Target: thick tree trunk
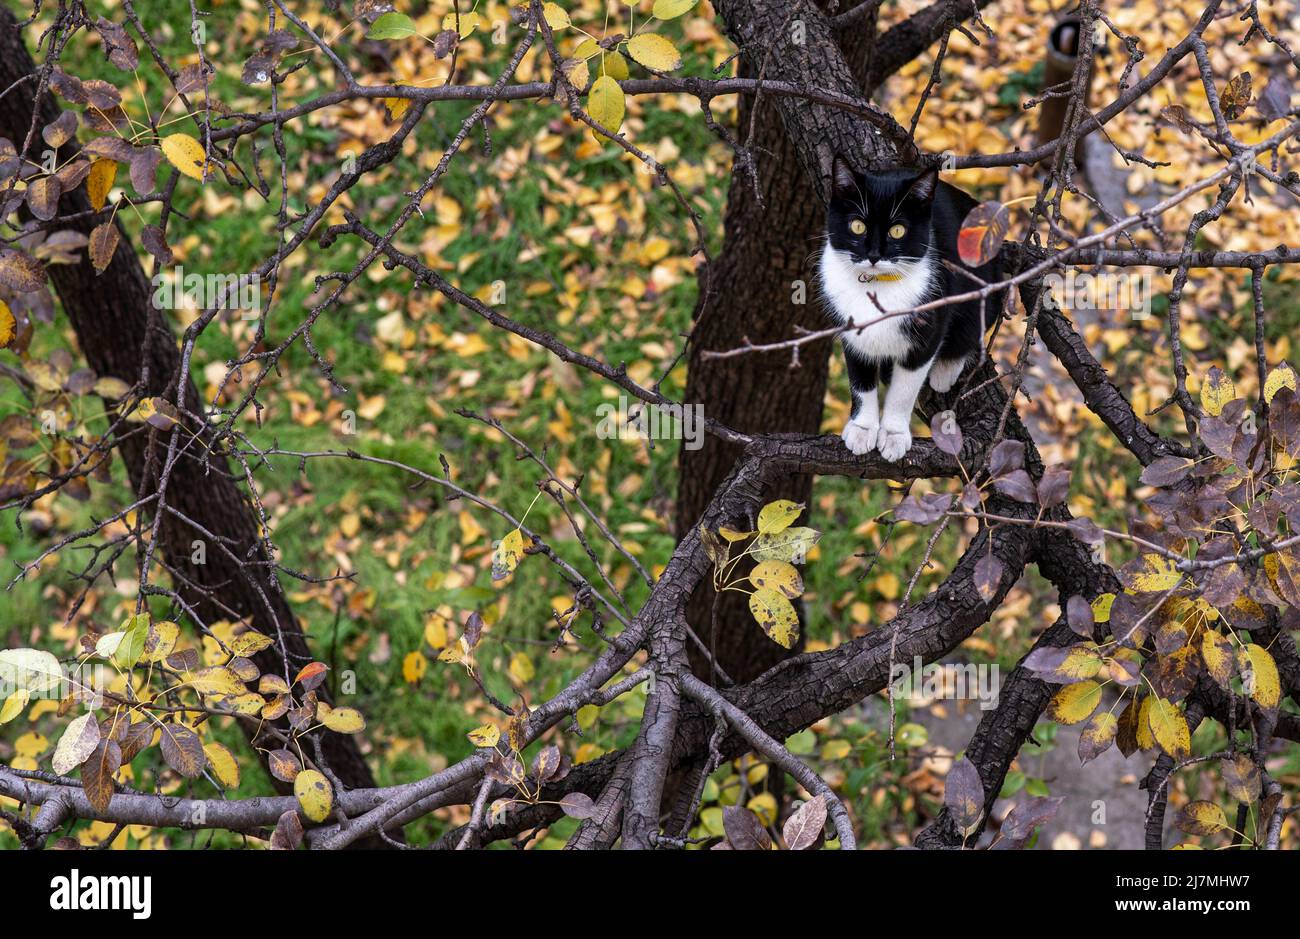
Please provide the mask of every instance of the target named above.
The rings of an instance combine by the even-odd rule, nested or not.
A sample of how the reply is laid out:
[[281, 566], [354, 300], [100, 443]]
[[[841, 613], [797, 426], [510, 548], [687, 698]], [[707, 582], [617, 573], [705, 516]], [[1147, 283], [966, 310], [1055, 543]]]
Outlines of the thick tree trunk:
[[[703, 352], [791, 338], [798, 327], [813, 330], [826, 327], [813, 284], [826, 213], [824, 202], [805, 167], [809, 155], [796, 152], [775, 99], [745, 96], [740, 104], [737, 134], [744, 142], [754, 121], [754, 136], [747, 142], [756, 162], [762, 205], [754, 195], [752, 176], [739, 168], [733, 173], [728, 194], [723, 248], [703, 274], [689, 359], [686, 401], [702, 404], [707, 415], [743, 432], [818, 434], [827, 384], [829, 340], [801, 347], [796, 367], [789, 352], [707, 360]], [[740, 593], [728, 592], [717, 602], [715, 655], [724, 672], [737, 682], [747, 682], [792, 653], [763, 637]], [[676, 522], [678, 537], [683, 537], [698, 518], [740, 454], [740, 448], [709, 438], [700, 450], [681, 449]], [[854, 75], [846, 79], [859, 88], [866, 74], [875, 34], [873, 14], [855, 23], [839, 41]], [[713, 642], [714, 591], [707, 582], [694, 593], [688, 612], [689, 621], [706, 643]], [[777, 44], [790, 35], [798, 12], [773, 4], [769, 23], [753, 30]], [[810, 476], [790, 476], [779, 480], [767, 498], [809, 503], [812, 487]], [[827, 147], [870, 160], [879, 153], [863, 153], [857, 141], [835, 138], [826, 124], [817, 131]], [[810, 33], [798, 53], [773, 52], [772, 60], [804, 62], [810, 72], [815, 69], [817, 42]], [[761, 48], [741, 54], [739, 70], [743, 77], [759, 77], [767, 51]], [[710, 667], [696, 646], [690, 646], [694, 673], [706, 678]]]
[[[256, 516], [223, 456], [209, 454], [206, 462], [189, 456], [178, 459], [167, 483], [166, 502], [225, 543], [231, 554], [210, 542], [208, 535], [170, 514], [164, 515], [159, 548], [168, 566], [180, 574], [173, 587], [206, 623], [231, 618], [221, 605], [249, 618], [257, 630], [283, 641], [290, 676], [312, 659], [305, 636], [269, 569], [259, 540]], [[146, 375], [145, 395], [161, 395], [174, 384], [181, 365], [180, 349], [167, 321], [152, 305], [150, 284], [124, 229], [119, 224], [120, 242], [108, 268], [97, 276], [87, 257], [74, 264], [50, 265], [49, 274], [90, 368], [101, 376], [113, 376], [133, 385]], [[167, 433], [157, 433], [152, 448], [142, 433], [122, 440], [118, 448], [136, 494], [149, 494], [157, 484], [167, 453]], [[11, 11], [0, 6], [0, 91], [36, 71]], [[326, 764], [346, 785], [356, 788], [375, 785], [353, 737], [330, 733], [323, 742]], [[35, 80], [0, 97], [0, 133], [21, 148], [32, 122]], [[83, 214], [59, 228], [87, 233], [103, 218], [88, 215], [91, 207], [82, 187], [62, 197], [58, 215]], [[44, 147], [38, 130], [60, 114], [56, 103], [49, 92], [42, 96], [34, 148]], [[287, 667], [276, 643], [257, 658], [262, 671], [283, 673]], [[184, 393], [186, 409], [202, 414], [198, 391], [187, 376]], [[191, 563], [193, 541], [205, 541], [205, 564]], [[60, 164], [76, 151], [75, 141], [59, 151]], [[190, 452], [201, 455], [207, 448], [191, 447]]]

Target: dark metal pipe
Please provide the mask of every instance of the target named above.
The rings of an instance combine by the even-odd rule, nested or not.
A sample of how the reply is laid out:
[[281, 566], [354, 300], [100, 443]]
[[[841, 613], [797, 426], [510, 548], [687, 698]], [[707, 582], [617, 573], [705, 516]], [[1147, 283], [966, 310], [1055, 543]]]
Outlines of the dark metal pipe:
[[[1065, 15], [1058, 19], [1050, 32], [1041, 87], [1042, 92], [1071, 81], [1077, 64], [1082, 27], [1080, 20], [1075, 15]], [[1039, 118], [1037, 142], [1040, 146], [1058, 139], [1062, 135], [1069, 97], [1054, 96], [1046, 99], [1039, 106]], [[1075, 160], [1077, 165], [1081, 155], [1078, 145], [1082, 143], [1082, 137], [1076, 145]], [[1087, 107], [1089, 96], [1086, 86], [1083, 104]]]

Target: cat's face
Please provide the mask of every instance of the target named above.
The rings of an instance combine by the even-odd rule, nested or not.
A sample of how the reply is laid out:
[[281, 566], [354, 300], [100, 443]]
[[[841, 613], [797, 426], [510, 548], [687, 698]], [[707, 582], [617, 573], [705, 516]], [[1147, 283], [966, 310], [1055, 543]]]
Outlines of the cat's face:
[[850, 264], [862, 272], [864, 279], [896, 280], [904, 277], [920, 265], [933, 240], [932, 217], [933, 198], [937, 187], [937, 171], [932, 169], [920, 173], [901, 171], [877, 174], [858, 174], [838, 155], [834, 161], [832, 189], [827, 218], [828, 243], [844, 263]]

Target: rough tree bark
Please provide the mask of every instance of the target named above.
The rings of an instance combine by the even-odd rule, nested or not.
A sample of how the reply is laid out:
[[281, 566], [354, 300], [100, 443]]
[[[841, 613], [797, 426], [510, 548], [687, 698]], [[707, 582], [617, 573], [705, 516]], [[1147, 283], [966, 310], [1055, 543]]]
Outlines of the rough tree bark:
[[[753, 156], [761, 202], [755, 192], [754, 175], [739, 166], [732, 176], [727, 199], [723, 248], [702, 274], [689, 360], [685, 401], [702, 404], [707, 414], [740, 432], [817, 434], [821, 423], [831, 340], [804, 346], [794, 368], [788, 352], [715, 360], [703, 359], [703, 352], [788, 338], [796, 327], [815, 329], [825, 327], [812, 283], [825, 213], [823, 198], [806, 167], [806, 156], [793, 143], [776, 100], [759, 96], [741, 98], [736, 134]], [[835, 41], [822, 17], [809, 18], [803, 4], [759, 5], [750, 10], [722, 14], [747, 24], [746, 40], [733, 36], [742, 49], [738, 73], [743, 77], [811, 82], [821, 77], [823, 43]], [[721, 667], [737, 683], [750, 680], [792, 653], [773, 643], [755, 641], [754, 624], [739, 593], [718, 599], [715, 654]], [[678, 538], [686, 536], [740, 455], [740, 448], [709, 437], [699, 450], [681, 449], [676, 521]], [[832, 151], [860, 154], [865, 162], [887, 163], [894, 159], [894, 147], [874, 137], [865, 153], [859, 140], [845, 134], [845, 125], [814, 114], [797, 139], [822, 139], [826, 164]], [[874, 12], [856, 22], [839, 40], [850, 70], [836, 79], [854, 93], [861, 96], [875, 44]], [[707, 581], [693, 595], [687, 618], [709, 643], [715, 593]], [[798, 474], [776, 481], [769, 497], [809, 503], [813, 478]], [[710, 672], [706, 658], [692, 645], [689, 649], [693, 671], [704, 678]], [[794, 29], [803, 30], [802, 44], [794, 40]]]
[[[177, 460], [167, 485], [166, 502], [207, 531], [200, 531], [171, 514], [163, 515], [160, 548], [167, 566], [179, 574], [173, 587], [206, 623], [231, 618], [228, 609], [250, 618], [256, 629], [281, 641], [287, 653], [290, 676], [313, 658], [304, 633], [270, 572], [259, 538], [257, 518], [223, 456], [207, 452], [205, 461], [186, 454]], [[150, 285], [126, 231], [118, 222], [120, 240], [110, 265], [98, 276], [86, 256], [74, 264], [50, 265], [49, 275], [89, 366], [100, 376], [114, 376], [132, 385], [144, 380], [143, 395], [161, 395], [175, 383], [182, 359], [170, 325], [152, 305]], [[150, 494], [157, 484], [167, 452], [167, 434], [135, 435], [122, 440], [117, 448], [125, 464], [132, 487], [138, 495]], [[12, 12], [0, 6], [0, 91], [36, 71]], [[352, 736], [328, 733], [323, 740], [324, 758], [330, 769], [349, 787], [372, 787], [375, 781]], [[0, 96], [0, 136], [10, 138], [20, 150], [33, 120], [34, 82], [27, 91]], [[82, 188], [62, 197], [58, 216], [77, 216], [59, 228], [87, 234], [103, 219], [94, 214]], [[283, 673], [287, 667], [277, 643], [256, 658], [263, 672]], [[59, 108], [49, 92], [41, 97], [36, 147], [41, 127], [58, 117]], [[193, 413], [204, 413], [196, 386], [186, 379], [183, 405]], [[206, 564], [191, 564], [192, 544], [196, 539], [206, 542]], [[59, 150], [60, 164], [79, 149], [72, 141]], [[208, 532], [222, 540], [230, 553], [209, 542]], [[201, 454], [207, 449], [195, 447], [186, 452]]]

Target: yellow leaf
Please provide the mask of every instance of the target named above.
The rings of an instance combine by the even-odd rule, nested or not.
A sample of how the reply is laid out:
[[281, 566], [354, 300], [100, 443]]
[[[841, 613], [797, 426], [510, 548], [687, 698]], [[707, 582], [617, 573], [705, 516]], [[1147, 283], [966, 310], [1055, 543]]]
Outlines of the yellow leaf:
[[1283, 363], [1270, 371], [1266, 378], [1264, 389], [1265, 400], [1270, 403], [1278, 391], [1283, 387], [1287, 387], [1293, 391], [1297, 391], [1297, 380], [1296, 373], [1289, 364]]
[[1202, 636], [1200, 649], [1202, 659], [1211, 677], [1223, 688], [1227, 690], [1233, 674], [1233, 652], [1230, 640], [1219, 632], [1207, 629]]
[[564, 74], [572, 86], [579, 91], [585, 89], [590, 81], [590, 70], [587, 62], [579, 57], [563, 60], [562, 67]]
[[199, 694], [212, 695], [235, 695], [247, 693], [247, 689], [239, 679], [230, 669], [223, 667], [208, 667], [194, 673], [190, 678], [190, 684]]
[[1236, 397], [1235, 387], [1232, 379], [1217, 367], [1212, 367], [1201, 386], [1200, 393], [1202, 407], [1210, 415], [1217, 416], [1221, 413], [1225, 405]]
[[1097, 650], [1083, 645], [1076, 645], [1070, 649], [1065, 659], [1056, 671], [1061, 677], [1077, 681], [1094, 677], [1102, 669], [1103, 661]]
[[765, 792], [756, 795], [747, 802], [746, 807], [757, 815], [765, 826], [773, 825], [777, 815], [777, 804], [774, 796], [770, 793]]
[[148, 662], [161, 662], [173, 652], [179, 635], [179, 627], [174, 621], [159, 621], [151, 623], [146, 636], [141, 659]]
[[749, 608], [758, 623], [772, 640], [787, 649], [793, 648], [799, 636], [799, 625], [796, 611], [788, 599], [781, 592], [763, 587], [750, 596]]
[[457, 30], [457, 16], [459, 16], [459, 38], [464, 39], [476, 30], [478, 23], [478, 15], [474, 12], [460, 12], [452, 11], [445, 15], [442, 22], [442, 29], [447, 30]]
[[783, 531], [793, 523], [804, 509], [804, 505], [790, 500], [777, 500], [764, 506], [758, 517], [758, 530], [760, 534], [772, 535]]
[[425, 641], [431, 648], [440, 650], [447, 646], [448, 636], [445, 617], [433, 613], [425, 623], [424, 634]]
[[599, 713], [599, 708], [594, 705], [586, 705], [578, 709], [576, 716], [579, 727], [584, 732], [594, 725]]
[[568, 13], [556, 3], [552, 2], [545, 2], [542, 7], [544, 19], [552, 30], [567, 28], [571, 23]]
[[617, 81], [608, 75], [601, 75], [593, 83], [588, 96], [588, 111], [591, 118], [612, 135], [617, 133], [622, 124], [625, 112], [625, 95]]
[[237, 656], [249, 657], [271, 646], [273, 641], [270, 637], [254, 630], [249, 630], [235, 637], [230, 646], [232, 653]]
[[733, 543], [740, 540], [747, 538], [756, 533], [755, 532], [745, 531], [738, 531], [725, 526], [718, 529], [718, 534], [728, 541]]
[[525, 652], [517, 652], [511, 657], [509, 668], [510, 676], [519, 684], [525, 684], [535, 676], [535, 669], [530, 657]]
[[1090, 717], [1100, 703], [1101, 697], [1101, 686], [1096, 681], [1088, 680], [1064, 685], [1051, 700], [1048, 710], [1049, 717], [1056, 722], [1068, 725], [1080, 723]]
[[405, 655], [403, 662], [403, 678], [409, 684], [415, 684], [419, 682], [426, 672], [428, 663], [424, 655], [418, 650]]
[[1149, 720], [1153, 699], [1150, 695], [1143, 698], [1139, 706], [1136, 719], [1135, 735], [1139, 748], [1147, 750], [1155, 746], [1156, 742], [1151, 729]]
[[504, 579], [514, 572], [523, 556], [525, 547], [522, 532], [517, 528], [510, 532], [499, 542], [494, 550], [492, 564], [492, 579], [495, 581]]
[[1118, 718], [1112, 713], [1102, 711], [1095, 714], [1081, 731], [1078, 749], [1081, 763], [1086, 763], [1108, 748], [1114, 741], [1117, 734]]
[[17, 322], [8, 304], [0, 299], [0, 349], [7, 348], [13, 341], [17, 334]]
[[468, 510], [462, 510], [459, 514], [458, 519], [462, 534], [462, 544], [468, 545], [480, 540], [485, 533], [483, 528], [477, 522]]
[[0, 725], [10, 722], [22, 713], [30, 699], [30, 691], [24, 687], [11, 693], [0, 709]]
[[32, 759], [44, 753], [49, 748], [49, 740], [42, 734], [35, 732], [29, 732], [20, 736], [14, 741], [15, 753], [20, 758]]
[[467, 734], [468, 739], [478, 748], [495, 747], [500, 739], [500, 728], [492, 724], [484, 724]]
[[790, 599], [800, 596], [803, 591], [803, 584], [798, 570], [788, 562], [776, 560], [769, 560], [758, 563], [749, 574], [749, 580], [757, 588], [769, 588], [780, 592]]
[[653, 17], [663, 20], [669, 20], [682, 15], [692, 9], [699, 0], [655, 0], [652, 12]]
[[240, 769], [231, 751], [222, 744], [216, 742], [203, 745], [204, 752], [217, 780], [227, 789], [237, 789], [240, 783]]
[[1179, 813], [1176, 823], [1178, 828], [1190, 834], [1205, 836], [1215, 834], [1228, 827], [1227, 817], [1221, 807], [1214, 803], [1203, 800], [1196, 800], [1185, 805]]
[[682, 63], [681, 56], [671, 41], [660, 35], [653, 33], [642, 33], [631, 38], [627, 43], [628, 54], [636, 61], [647, 68], [656, 71], [669, 71], [677, 69]]
[[1092, 601], [1091, 606], [1095, 622], [1100, 623], [1104, 623], [1109, 622], [1111, 609], [1116, 595], [1112, 593], [1105, 593], [1099, 595]]
[[1262, 707], [1269, 710], [1275, 709], [1279, 706], [1281, 692], [1278, 668], [1272, 655], [1264, 648], [1255, 644], [1247, 644], [1237, 655], [1238, 665], [1242, 675], [1244, 690]]
[[333, 792], [328, 780], [317, 770], [303, 770], [294, 778], [294, 793], [305, 815], [310, 819], [317, 822], [323, 822], [329, 817], [333, 803]]
[[266, 706], [266, 700], [260, 694], [249, 692], [243, 694], [227, 697], [220, 702], [223, 709], [250, 716], [260, 714]]
[[166, 159], [183, 174], [200, 181], [204, 180], [205, 151], [199, 141], [190, 135], [180, 133], [167, 136], [161, 140], [161, 148]]
[[103, 208], [116, 176], [118, 165], [116, 161], [106, 158], [97, 158], [92, 161], [91, 168], [86, 180], [86, 188], [89, 199], [93, 208], [97, 211]]
[[1190, 731], [1184, 716], [1171, 701], [1153, 696], [1148, 697], [1151, 702], [1148, 717], [1149, 726], [1156, 743], [1171, 757], [1176, 760], [1182, 759], [1190, 755]]
[[316, 717], [329, 729], [339, 733], [348, 734], [358, 733], [365, 729], [366, 725], [363, 715], [357, 709], [349, 707], [334, 708], [324, 702], [319, 702]]
[[852, 751], [852, 746], [849, 741], [841, 739], [828, 741], [823, 748], [821, 756], [823, 760], [840, 760], [846, 758]]
[[629, 78], [629, 69], [625, 58], [615, 50], [602, 55], [600, 65], [601, 74], [607, 75], [619, 81]]
[[407, 97], [387, 97], [382, 99], [382, 103], [386, 110], [391, 121], [398, 121], [402, 120], [408, 111], [414, 99]]
[[1172, 589], [1182, 578], [1173, 560], [1153, 553], [1148, 553], [1141, 556], [1142, 564], [1141, 570], [1132, 576], [1131, 588], [1138, 592], [1160, 592]]

